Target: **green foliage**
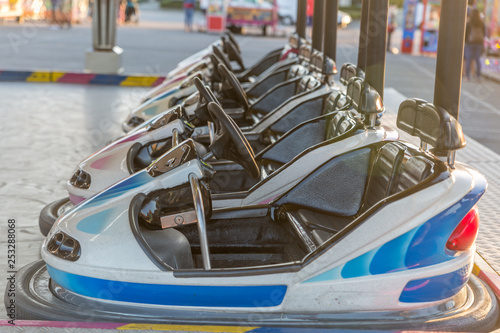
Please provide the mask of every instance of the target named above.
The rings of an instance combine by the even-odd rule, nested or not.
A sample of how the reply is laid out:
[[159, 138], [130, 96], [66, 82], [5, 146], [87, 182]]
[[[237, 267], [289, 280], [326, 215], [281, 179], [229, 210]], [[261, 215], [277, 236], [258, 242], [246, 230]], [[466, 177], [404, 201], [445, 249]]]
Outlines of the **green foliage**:
[[160, 4], [161, 8], [169, 8], [182, 9], [183, 7], [183, 1], [175, 0], [160, 0]]
[[390, 0], [390, 5], [395, 5], [399, 8], [402, 8], [403, 6], [404, 0]]
[[353, 20], [357, 20], [360, 19], [361, 15], [361, 8], [356, 6], [351, 6], [349, 7], [340, 7], [339, 9], [344, 12], [350, 15], [352, 15], [351, 16]]

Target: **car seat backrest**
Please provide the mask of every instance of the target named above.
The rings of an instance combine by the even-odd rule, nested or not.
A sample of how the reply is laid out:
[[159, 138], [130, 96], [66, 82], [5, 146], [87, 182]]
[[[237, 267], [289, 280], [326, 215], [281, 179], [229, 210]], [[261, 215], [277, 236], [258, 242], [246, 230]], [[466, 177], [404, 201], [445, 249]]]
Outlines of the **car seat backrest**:
[[354, 64], [350, 63], [345, 63], [341, 68], [340, 77], [340, 81], [343, 85], [347, 85], [350, 79], [357, 76], [357, 68]]
[[294, 49], [299, 49], [300, 45], [301, 39], [298, 35], [297, 33], [294, 33], [290, 35], [289, 40], [289, 46]]
[[382, 146], [379, 150], [372, 165], [368, 182], [363, 201], [362, 212], [367, 210], [381, 200], [388, 196], [393, 185], [395, 176], [400, 167], [404, 155], [404, 151], [398, 143], [394, 142], [390, 142]]
[[356, 126], [356, 122], [354, 118], [350, 112], [348, 111], [342, 111], [338, 113], [343, 113], [343, 117], [339, 119], [339, 120], [337, 124], [337, 131], [335, 135], [338, 136], [342, 135], [346, 133]]
[[311, 75], [305, 75], [300, 80], [295, 93], [299, 94], [304, 92], [313, 90], [318, 87], [321, 86], [321, 82], [317, 79]]
[[308, 65], [311, 59], [311, 58], [313, 51], [312, 46], [307, 42], [303, 43], [302, 42], [300, 46], [299, 47], [299, 52], [298, 56], [300, 63], [304, 65]]
[[442, 108], [420, 99], [413, 98], [404, 101], [399, 108], [397, 120], [397, 127], [413, 136], [419, 137], [422, 142], [429, 144], [434, 147], [433, 154], [440, 156], [446, 156], [451, 151], [457, 150], [465, 147], [465, 140], [461, 126], [455, 118]]
[[291, 66], [287, 74], [287, 76], [286, 80], [289, 80], [297, 77], [301, 77], [309, 73], [308, 68], [300, 64], [296, 64]]
[[412, 156], [402, 165], [401, 170], [396, 182], [395, 181], [390, 192], [391, 195], [401, 192], [417, 185], [421, 183], [431, 175], [433, 171], [433, 167], [432, 163], [428, 160], [421, 156]]
[[326, 114], [334, 111], [337, 109], [337, 105], [338, 97], [340, 94], [337, 92], [330, 94], [326, 100], [325, 99], [324, 112], [322, 113]]
[[349, 84], [350, 79], [354, 77], [358, 77], [364, 80], [365, 79], [365, 75], [364, 71], [359, 68], [355, 65], [351, 63], [346, 63], [342, 66], [340, 74], [340, 82], [345, 85]]
[[[359, 103], [361, 86], [364, 80], [358, 77], [354, 77], [349, 80], [349, 81], [346, 88], [346, 98], [348, 103], [350, 103], [353, 108], [354, 108], [357, 112]], [[358, 81], [360, 81], [359, 85]]]
[[381, 97], [376, 90], [372, 87], [363, 79], [359, 77], [352, 77], [349, 81], [346, 90], [346, 99], [357, 112], [367, 117], [365, 119], [365, 123], [373, 125], [372, 121], [377, 115], [382, 114], [385, 110], [385, 108]]
[[329, 121], [326, 128], [326, 140], [331, 139], [337, 137], [346, 133], [355, 127], [357, 123], [352, 113], [348, 111], [336, 111], [331, 114], [331, 117], [328, 117]]
[[314, 52], [311, 58], [309, 65], [309, 72], [319, 79], [326, 83], [331, 84], [333, 83], [333, 77], [337, 72], [336, 63], [330, 58], [321, 52]]

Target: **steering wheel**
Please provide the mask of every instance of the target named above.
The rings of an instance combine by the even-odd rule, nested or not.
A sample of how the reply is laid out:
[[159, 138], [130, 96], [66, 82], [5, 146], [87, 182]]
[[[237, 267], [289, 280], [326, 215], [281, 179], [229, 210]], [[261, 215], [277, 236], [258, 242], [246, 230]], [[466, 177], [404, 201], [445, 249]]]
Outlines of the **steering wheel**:
[[255, 155], [248, 141], [234, 121], [224, 112], [220, 105], [213, 102], [208, 103], [208, 109], [211, 114], [214, 121], [215, 130], [214, 135], [214, 139], [210, 147], [210, 149], [217, 158], [222, 158], [237, 162], [242, 165], [245, 170], [254, 178], [258, 178], [260, 175], [260, 170], [255, 160]]
[[[210, 113], [207, 108], [208, 104], [212, 102], [218, 103], [213, 94], [210, 93], [203, 83], [200, 78], [196, 77], [193, 80], [194, 84], [198, 91], [200, 95], [199, 101], [195, 111], [195, 113], [198, 119], [208, 122], [212, 122], [213, 121]], [[205, 103], [202, 103], [204, 99]]]
[[237, 62], [241, 69], [242, 70], [246, 69], [245, 68], [241, 54], [237, 49], [230, 39], [226, 39], [225, 37], [222, 37], [223, 44], [224, 50], [228, 55], [229, 59]]
[[206, 213], [204, 207], [203, 196], [200, 183], [198, 179], [194, 173], [188, 175], [189, 180], [193, 198], [193, 203], [197, 218], [198, 222], [197, 224], [199, 233], [201, 254], [202, 254], [202, 259], [203, 265], [205, 270], [211, 270], [210, 254], [208, 242], [206, 222]]
[[213, 83], [221, 82], [222, 80], [222, 78], [218, 70], [218, 65], [223, 62], [219, 59], [219, 57], [212, 53], [208, 55], [212, 64], [213, 68], [210, 78], [210, 81]]
[[223, 85], [226, 81], [235, 92], [237, 101], [241, 104], [246, 112], [250, 108], [247, 96], [241, 85], [234, 74], [228, 70], [228, 68], [222, 64], [218, 64], [218, 70], [223, 79]]
[[233, 34], [230, 30], [226, 29], [225, 33], [226, 35], [229, 39], [234, 45], [237, 51], [241, 54], [241, 49], [239, 44], [235, 38]]
[[229, 60], [226, 55], [222, 52], [220, 48], [214, 45], [212, 48], [213, 49], [213, 53], [217, 56], [228, 69], [232, 71], [233, 70]]

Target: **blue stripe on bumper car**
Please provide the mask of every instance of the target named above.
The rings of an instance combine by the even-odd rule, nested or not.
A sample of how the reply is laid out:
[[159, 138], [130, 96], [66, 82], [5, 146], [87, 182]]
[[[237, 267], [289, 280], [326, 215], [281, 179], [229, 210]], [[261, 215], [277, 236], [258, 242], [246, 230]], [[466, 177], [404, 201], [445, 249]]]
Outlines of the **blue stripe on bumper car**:
[[256, 286], [200, 286], [145, 284], [107, 280], [68, 273], [47, 265], [48, 273], [53, 280], [62, 287], [77, 294], [95, 298], [117, 301], [149, 304], [181, 306], [228, 307], [268, 307], [277, 306], [282, 303], [287, 289], [286, 285]]
[[421, 279], [409, 281], [401, 294], [399, 300], [401, 302], [408, 303], [429, 302], [442, 300], [455, 295], [463, 288], [469, 279], [471, 271], [469, 263], [460, 269], [453, 272], [437, 276]]

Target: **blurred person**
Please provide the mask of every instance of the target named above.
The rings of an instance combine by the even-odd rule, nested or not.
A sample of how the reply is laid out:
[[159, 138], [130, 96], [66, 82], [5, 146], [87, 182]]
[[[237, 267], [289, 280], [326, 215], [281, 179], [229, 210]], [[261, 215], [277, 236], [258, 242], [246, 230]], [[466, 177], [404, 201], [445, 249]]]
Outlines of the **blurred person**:
[[136, 13], [135, 4], [133, 0], [127, 0], [126, 2], [125, 13], [125, 17], [124, 22], [128, 22], [132, 19], [131, 18], [133, 14], [135, 17]]
[[387, 52], [392, 52], [391, 44], [391, 40], [392, 34], [395, 30], [397, 26], [396, 18], [396, 14], [394, 8], [393, 8], [389, 10], [388, 21], [387, 43]]
[[307, 35], [310, 37], [308, 38], [312, 38], [312, 26], [314, 11], [314, 0], [307, 0], [306, 14], [307, 20], [307, 24], [306, 22], [307, 28]]
[[72, 24], [71, 22], [72, 20], [72, 1], [70, 0], [60, 0], [60, 11], [62, 18], [61, 26], [65, 24], [66, 24], [67, 28], [71, 28]]
[[209, 4], [209, 0], [200, 0], [199, 2], [199, 6], [202, 12], [204, 17], [206, 16], [207, 11]]
[[183, 4], [185, 15], [185, 31], [190, 32], [192, 31], [193, 18], [195, 5], [195, 0], [184, 0], [184, 4]]
[[57, 17], [57, 11], [59, 7], [59, 2], [62, 0], [51, 0], [51, 24], [57, 25], [58, 26], [53, 26], [53, 28], [58, 28], [59, 24], [60, 25], [58, 20]]
[[127, 0], [121, 0], [117, 1], [118, 5], [117, 20], [117, 24], [123, 24], [125, 21], [125, 16], [126, 4]]
[[471, 79], [471, 66], [473, 59], [476, 64], [476, 79], [480, 81], [481, 73], [481, 61], [480, 57], [483, 51], [485, 34], [486, 34], [486, 30], [485, 25], [481, 17], [480, 13], [478, 9], [475, 8], [470, 11], [470, 18], [466, 25], [465, 42], [465, 48], [464, 53], [465, 61], [466, 81]]
[[307, 18], [307, 26], [312, 26], [312, 22], [314, 11], [314, 0], [307, 0], [306, 14]]

